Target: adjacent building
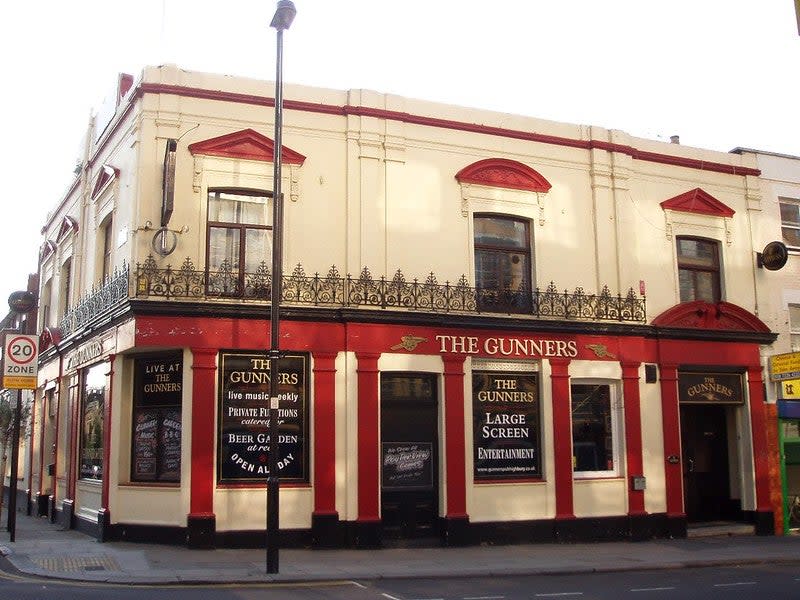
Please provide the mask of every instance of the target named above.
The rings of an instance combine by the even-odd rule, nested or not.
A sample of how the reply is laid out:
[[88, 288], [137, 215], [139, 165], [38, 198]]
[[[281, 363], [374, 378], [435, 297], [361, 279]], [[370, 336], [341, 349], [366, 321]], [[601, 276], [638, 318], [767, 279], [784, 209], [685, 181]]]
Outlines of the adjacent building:
[[[340, 91], [287, 85], [283, 112], [284, 270], [282, 285], [279, 426], [280, 519], [282, 544], [370, 547], [422, 538], [440, 544], [684, 536], [691, 524], [726, 519], [751, 524], [759, 534], [773, 533], [777, 508], [771, 493], [764, 365], [779, 332], [761, 317], [760, 296], [777, 273], [758, 267], [765, 241], [754, 235], [767, 211], [757, 155], [715, 152], [630, 137], [623, 132], [432, 103], [362, 90]], [[195, 547], [263, 544], [267, 465], [269, 302], [272, 286], [273, 84], [162, 66], [121, 78], [116, 107], [91, 122], [75, 181], [44, 224], [40, 264], [41, 357], [30, 483], [34, 510], [105, 539], [172, 541]]]

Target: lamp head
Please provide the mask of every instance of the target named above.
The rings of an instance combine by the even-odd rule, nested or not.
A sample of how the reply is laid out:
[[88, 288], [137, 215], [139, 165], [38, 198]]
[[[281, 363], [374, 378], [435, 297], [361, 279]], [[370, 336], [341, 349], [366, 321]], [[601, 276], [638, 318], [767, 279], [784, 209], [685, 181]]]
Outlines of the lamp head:
[[36, 295], [30, 291], [18, 291], [11, 294], [8, 300], [9, 307], [11, 311], [17, 314], [23, 314], [29, 312], [36, 307]]
[[291, 25], [297, 12], [292, 0], [279, 0], [279, 1], [270, 26], [280, 31], [288, 29]]

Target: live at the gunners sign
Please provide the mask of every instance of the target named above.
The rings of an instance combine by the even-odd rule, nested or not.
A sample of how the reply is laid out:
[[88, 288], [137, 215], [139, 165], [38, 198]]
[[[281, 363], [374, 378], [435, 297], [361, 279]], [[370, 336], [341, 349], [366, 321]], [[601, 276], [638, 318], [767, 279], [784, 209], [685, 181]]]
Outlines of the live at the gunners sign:
[[35, 389], [38, 371], [38, 336], [12, 333], [6, 335], [4, 347], [3, 387], [7, 389]]

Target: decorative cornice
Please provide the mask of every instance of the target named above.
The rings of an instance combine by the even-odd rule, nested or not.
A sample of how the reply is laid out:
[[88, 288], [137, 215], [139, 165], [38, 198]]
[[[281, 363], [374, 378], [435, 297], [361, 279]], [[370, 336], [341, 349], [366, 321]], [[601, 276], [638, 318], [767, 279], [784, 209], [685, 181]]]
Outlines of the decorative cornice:
[[[367, 116], [413, 124], [489, 135], [588, 150], [597, 149], [630, 155], [633, 159], [694, 169], [742, 176], [751, 175], [760, 175], [760, 169], [640, 150], [631, 146], [596, 140], [582, 140], [490, 126], [446, 119], [440, 119], [402, 112], [348, 105], [341, 106], [284, 99], [283, 109], [341, 116]], [[172, 94], [181, 96], [270, 107], [274, 107], [274, 98], [181, 86], [152, 83], [142, 83], [137, 88], [134, 98], [139, 98], [146, 94]]]
[[662, 202], [661, 203], [662, 208], [683, 212], [694, 213], [720, 217], [732, 217], [735, 213], [735, 211], [700, 188], [696, 188], [689, 191]]
[[455, 176], [460, 183], [476, 184], [491, 187], [499, 187], [526, 191], [541, 192], [548, 192], [552, 185], [538, 172], [525, 164], [515, 161], [499, 158], [489, 158], [471, 164], [459, 171]]
[[[274, 158], [274, 141], [250, 128], [191, 144], [187, 147], [191, 154], [272, 162]], [[291, 165], [302, 165], [305, 160], [304, 156], [295, 151], [283, 146], [281, 151], [283, 163]]]
[[77, 222], [73, 218], [69, 216], [65, 216], [63, 219], [57, 234], [56, 237], [56, 241], [59, 242], [63, 240], [68, 234], [77, 232], [79, 228]]
[[120, 172], [118, 168], [112, 167], [101, 169], [91, 193], [91, 199], [96, 199], [108, 185], [109, 185], [119, 176]]

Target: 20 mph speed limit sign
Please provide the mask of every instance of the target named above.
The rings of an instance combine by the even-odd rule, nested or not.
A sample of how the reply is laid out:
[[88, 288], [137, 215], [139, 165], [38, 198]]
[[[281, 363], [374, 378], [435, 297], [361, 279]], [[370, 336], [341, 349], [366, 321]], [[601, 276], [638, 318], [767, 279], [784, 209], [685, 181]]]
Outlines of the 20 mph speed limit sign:
[[35, 389], [38, 370], [38, 335], [6, 334], [4, 349], [3, 387], [7, 389]]

